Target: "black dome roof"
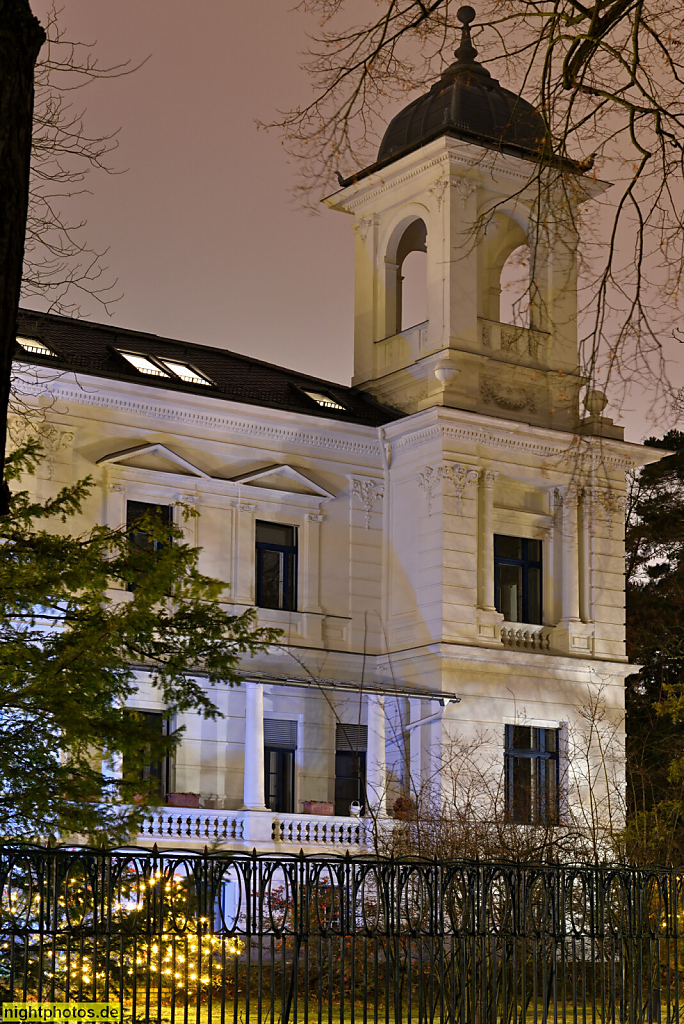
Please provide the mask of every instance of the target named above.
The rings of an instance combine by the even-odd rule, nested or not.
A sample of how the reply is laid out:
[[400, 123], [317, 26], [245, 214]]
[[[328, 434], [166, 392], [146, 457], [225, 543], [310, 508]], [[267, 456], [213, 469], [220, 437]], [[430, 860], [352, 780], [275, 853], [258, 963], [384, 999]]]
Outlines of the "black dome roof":
[[501, 86], [475, 58], [477, 53], [471, 42], [469, 25], [476, 15], [471, 7], [461, 7], [457, 14], [463, 25], [461, 42], [455, 53], [456, 61], [448, 67], [428, 93], [414, 101], [396, 115], [387, 127], [378, 154], [378, 163], [387, 161], [444, 134], [451, 134], [484, 144], [513, 148], [538, 158], [543, 150], [547, 134], [545, 122], [540, 112], [524, 99]]

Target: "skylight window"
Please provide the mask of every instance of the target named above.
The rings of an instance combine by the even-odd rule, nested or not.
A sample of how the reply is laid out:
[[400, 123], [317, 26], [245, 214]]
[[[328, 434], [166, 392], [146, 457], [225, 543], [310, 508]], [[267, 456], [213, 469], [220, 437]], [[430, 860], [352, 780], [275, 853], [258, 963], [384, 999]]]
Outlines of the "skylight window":
[[46, 344], [35, 338], [18, 336], [16, 340], [24, 351], [44, 356], [56, 358], [58, 354]]
[[169, 378], [171, 375], [163, 369], [155, 364], [152, 360], [142, 355], [136, 353], [117, 350], [121, 356], [125, 359], [136, 369], [140, 372], [147, 375]]
[[345, 406], [336, 401], [329, 395], [323, 392], [302, 389], [306, 395], [320, 406], [320, 407], [330, 409], [342, 411], [346, 411]]
[[208, 386], [212, 386], [212, 381], [194, 369], [188, 364], [164, 358], [159, 361], [174, 374], [186, 382], [199, 385]]

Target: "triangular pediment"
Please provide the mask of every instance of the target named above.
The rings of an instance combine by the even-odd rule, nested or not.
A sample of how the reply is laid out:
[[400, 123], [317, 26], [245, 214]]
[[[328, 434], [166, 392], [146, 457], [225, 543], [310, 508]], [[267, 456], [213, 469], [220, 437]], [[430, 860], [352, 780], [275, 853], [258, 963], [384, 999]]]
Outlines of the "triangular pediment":
[[98, 460], [98, 464], [107, 464], [162, 473], [168, 473], [206, 479], [210, 478], [207, 474], [171, 450], [161, 443], [141, 445], [110, 454]]
[[289, 465], [270, 465], [259, 470], [251, 472], [232, 478], [233, 483], [245, 484], [263, 489], [310, 496], [320, 498], [332, 499], [334, 495], [300, 471]]

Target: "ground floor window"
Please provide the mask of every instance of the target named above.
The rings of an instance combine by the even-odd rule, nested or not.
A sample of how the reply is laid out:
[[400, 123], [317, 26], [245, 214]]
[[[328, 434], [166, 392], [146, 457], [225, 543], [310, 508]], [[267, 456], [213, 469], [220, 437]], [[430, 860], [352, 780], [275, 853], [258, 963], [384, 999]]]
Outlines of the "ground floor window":
[[335, 779], [335, 815], [349, 816], [351, 803], [357, 802], [363, 811], [365, 799], [367, 727], [358, 725], [346, 725], [338, 722], [336, 730]]
[[141, 795], [148, 795], [152, 798], [158, 800], [160, 804], [165, 802], [169, 786], [169, 758], [153, 758], [151, 750], [153, 738], [166, 735], [168, 724], [162, 713], [135, 709], [130, 709], [129, 713], [142, 717], [147, 731], [150, 735], [150, 741], [149, 759], [143, 765], [141, 769], [133, 769], [124, 755], [122, 767], [125, 781], [141, 781]]
[[293, 813], [295, 809], [295, 754], [297, 747], [297, 721], [264, 718], [264, 776], [265, 792], [264, 801], [268, 809], [274, 812]]
[[506, 809], [508, 818], [517, 824], [534, 825], [553, 825], [559, 822], [559, 730], [521, 725], [505, 725], [505, 738]]

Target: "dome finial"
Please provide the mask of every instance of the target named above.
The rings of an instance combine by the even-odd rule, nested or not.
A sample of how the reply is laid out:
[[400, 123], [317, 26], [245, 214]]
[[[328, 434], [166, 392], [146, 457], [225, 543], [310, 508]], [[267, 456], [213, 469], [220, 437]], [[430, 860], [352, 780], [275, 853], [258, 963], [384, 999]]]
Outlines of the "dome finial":
[[475, 10], [469, 6], [461, 6], [457, 12], [457, 17], [462, 25], [462, 32], [460, 44], [455, 53], [459, 65], [473, 65], [478, 52], [472, 44], [470, 32], [470, 25], [474, 20], [476, 16]]

